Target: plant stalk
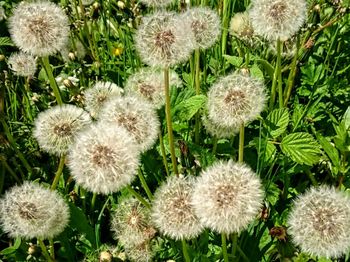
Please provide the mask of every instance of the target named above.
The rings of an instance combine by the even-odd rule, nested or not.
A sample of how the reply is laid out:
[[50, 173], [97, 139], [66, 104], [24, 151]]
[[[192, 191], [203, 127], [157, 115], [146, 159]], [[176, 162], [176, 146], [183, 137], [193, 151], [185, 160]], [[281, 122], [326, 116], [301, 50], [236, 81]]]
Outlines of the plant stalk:
[[176, 159], [174, 141], [172, 125], [171, 112], [170, 97], [170, 93], [169, 72], [169, 68], [164, 68], [164, 80], [165, 94], [166, 104], [165, 108], [166, 112], [166, 118], [168, 133], [169, 142], [171, 157], [173, 168], [175, 175], [178, 175], [177, 161]]
[[245, 126], [243, 122], [240, 127], [239, 142], [239, 147], [238, 162], [243, 162], [244, 154], [244, 142], [245, 130]]
[[44, 244], [43, 240], [39, 239], [38, 240], [39, 244], [42, 251], [43, 256], [45, 257], [47, 261], [51, 262], [55, 262], [54, 261], [50, 256], [47, 249], [45, 244]]
[[186, 262], [191, 262], [188, 252], [187, 245], [186, 241], [183, 239], [181, 240], [182, 244], [182, 247], [184, 259]]
[[151, 192], [150, 188], [149, 188], [147, 183], [145, 179], [141, 170], [139, 168], [138, 171], [138, 176], [142, 185], [142, 186], [144, 189], [150, 201], [151, 200], [153, 199], [153, 194]]
[[166, 172], [167, 176], [169, 176], [169, 171], [167, 159], [164, 145], [162, 133], [162, 130], [160, 130], [159, 135], [159, 139], [161, 152], [163, 160], [163, 162]]
[[[197, 49], [195, 51], [195, 85], [196, 95], [200, 95], [200, 51], [201, 50]], [[198, 144], [199, 144], [200, 136], [199, 132], [200, 124], [200, 115], [198, 111], [195, 116], [195, 143]]]
[[51, 66], [49, 61], [49, 57], [47, 55], [46, 57], [42, 57], [42, 63], [45, 70], [49, 79], [50, 85], [53, 91], [56, 98], [58, 104], [60, 105], [64, 104], [63, 103], [58, 86], [53, 74]]
[[126, 187], [130, 193], [138, 199], [143, 205], [149, 209], [151, 208], [151, 205], [138, 193], [133, 189], [132, 188], [129, 184], [127, 187], [126, 185]]
[[225, 233], [221, 233], [222, 246], [222, 250], [224, 262], [229, 262], [228, 257], [227, 248], [226, 235]]
[[[279, 76], [281, 73], [281, 42], [278, 38], [277, 43], [277, 55], [275, 69], [273, 77], [273, 81], [272, 83], [270, 100], [269, 105], [269, 110], [272, 111], [272, 109], [273, 109], [276, 97], [276, 89], [279, 77]], [[281, 95], [279, 93], [279, 97], [282, 95], [282, 107], [283, 105], [283, 93], [281, 93]]]
[[62, 155], [60, 159], [58, 168], [55, 174], [55, 176], [51, 186], [51, 190], [55, 190], [57, 187], [59, 180], [64, 168], [66, 157], [65, 155]]

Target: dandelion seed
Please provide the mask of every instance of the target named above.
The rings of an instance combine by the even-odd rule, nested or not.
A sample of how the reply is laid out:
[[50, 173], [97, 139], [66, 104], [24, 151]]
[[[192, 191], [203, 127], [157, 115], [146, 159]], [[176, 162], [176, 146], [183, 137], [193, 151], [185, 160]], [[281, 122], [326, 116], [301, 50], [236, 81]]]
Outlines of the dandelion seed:
[[92, 192], [102, 194], [110, 194], [118, 191], [123, 187], [131, 183], [135, 176], [139, 162], [139, 151], [138, 147], [125, 129], [120, 127], [110, 125], [106, 123], [100, 123], [91, 126], [78, 134], [74, 144], [71, 148], [68, 157], [68, 165], [72, 176], [76, 183], [81, 186]]
[[135, 246], [140, 245], [146, 241], [148, 241], [154, 237], [156, 231], [150, 224], [149, 211], [138, 201], [133, 198], [125, 200], [118, 204], [118, 206], [114, 213], [112, 218], [111, 229], [115, 234], [115, 238], [119, 240], [122, 245], [129, 248]]
[[234, 134], [238, 133], [239, 131], [239, 129], [235, 127], [236, 128], [228, 128], [218, 125], [210, 120], [207, 116], [208, 115], [203, 115], [202, 118], [202, 122], [207, 132], [212, 136], [220, 139], [221, 138], [232, 138]]
[[262, 81], [241, 72], [234, 72], [233, 74], [223, 77], [216, 82], [208, 92], [208, 104], [207, 102], [208, 116], [209, 120], [220, 127], [236, 130], [243, 124], [246, 124], [256, 119], [265, 107], [266, 97], [264, 85]]
[[284, 41], [288, 39], [298, 31], [306, 20], [307, 8], [307, 4], [305, 0], [286, 1], [282, 0], [254, 0], [252, 3], [252, 7], [249, 11], [249, 13], [254, 30], [255, 33], [268, 39], [274, 41], [278, 39]]
[[189, 239], [196, 237], [201, 233], [202, 227], [195, 213], [191, 203], [191, 199], [193, 192], [193, 180], [189, 178], [179, 177], [172, 176], [168, 178], [166, 182], [156, 191], [154, 198], [152, 209], [152, 220], [156, 226], [164, 234], [176, 240]]
[[69, 23], [68, 18], [62, 9], [57, 5], [48, 1], [39, 1], [29, 2], [23, 1], [15, 8], [13, 14], [9, 19], [9, 31], [14, 42], [22, 51], [30, 53], [37, 56], [45, 56], [52, 55], [64, 48], [68, 42], [69, 30]]
[[138, 262], [151, 262], [152, 260], [153, 255], [154, 255], [152, 251], [151, 246], [149, 242], [145, 242], [140, 245], [133, 247], [124, 249], [127, 255], [127, 256], [131, 261]]
[[139, 145], [142, 152], [149, 150], [154, 144], [158, 137], [160, 123], [156, 111], [152, 104], [145, 100], [135, 96], [126, 96], [124, 97], [116, 97], [108, 101], [104, 106], [101, 111], [99, 119], [103, 122], [113, 123], [120, 126], [124, 127], [132, 136]]
[[261, 182], [258, 176], [245, 164], [229, 161], [227, 162], [219, 162], [203, 171], [197, 181], [194, 187], [194, 191], [192, 195], [192, 202], [196, 214], [203, 225], [214, 231], [227, 234], [238, 233], [245, 229], [254, 219], [258, 214], [262, 206], [264, 195]]
[[18, 52], [20, 53], [13, 53], [9, 58], [8, 63], [10, 68], [16, 75], [26, 77], [33, 76], [35, 73], [37, 69], [36, 62], [35, 58], [31, 55], [23, 52]]
[[144, 17], [135, 37], [136, 47], [143, 61], [150, 66], [169, 67], [185, 61], [189, 59], [190, 55], [194, 48], [194, 37], [192, 32], [189, 27], [181, 17], [172, 12], [159, 11], [145, 17]]
[[332, 187], [322, 186], [318, 188], [312, 188], [295, 200], [288, 219], [288, 232], [292, 237], [293, 242], [300, 247], [302, 251], [317, 256], [332, 258], [336, 258], [346, 254], [350, 251], [350, 199], [347, 194]]
[[[159, 70], [152, 68], [144, 68], [129, 77], [125, 86], [126, 93], [132, 95], [136, 94], [146, 99], [153, 104], [157, 109], [161, 108], [165, 104], [164, 83], [164, 73]], [[170, 86], [176, 88], [181, 87], [182, 83], [178, 75], [173, 71], [171, 71], [170, 78]]]
[[230, 34], [238, 37], [239, 39], [247, 41], [251, 41], [253, 37], [254, 31], [253, 27], [252, 26], [248, 12], [244, 12], [240, 13], [236, 13], [232, 18], [230, 24]]
[[78, 132], [91, 123], [91, 120], [88, 114], [84, 110], [73, 105], [64, 105], [60, 106], [55, 106], [43, 112], [39, 113], [35, 121], [34, 126], [33, 134], [38, 142], [41, 149], [51, 154], [60, 155], [67, 153], [68, 149], [72, 144]]
[[220, 26], [220, 18], [217, 13], [213, 10], [209, 8], [205, 7], [193, 7], [195, 8], [188, 9], [188, 11], [184, 13], [183, 18], [186, 23], [188, 23], [194, 35], [195, 43], [195, 48], [207, 49], [208, 48], [215, 44], [219, 37], [221, 33]]
[[63, 198], [54, 191], [47, 189], [40, 185], [33, 182], [25, 182], [21, 185], [12, 187], [4, 196], [0, 201], [0, 220], [4, 232], [8, 233], [10, 237], [15, 238], [19, 237], [29, 239], [36, 238], [45, 239], [54, 237], [61, 233], [67, 225], [69, 220], [69, 209]]
[[109, 82], [103, 82], [99, 81], [101, 82], [96, 82], [94, 86], [84, 91], [85, 102], [85, 106], [86, 110], [90, 112], [91, 116], [95, 118], [99, 115], [100, 111], [104, 104], [112, 98], [121, 96], [123, 93], [123, 89], [116, 85], [116, 84]]

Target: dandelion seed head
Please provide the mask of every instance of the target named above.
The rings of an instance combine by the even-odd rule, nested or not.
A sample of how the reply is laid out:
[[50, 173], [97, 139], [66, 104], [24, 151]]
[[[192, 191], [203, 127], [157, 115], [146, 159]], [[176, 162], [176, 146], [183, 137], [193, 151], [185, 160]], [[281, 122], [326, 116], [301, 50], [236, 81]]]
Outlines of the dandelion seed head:
[[69, 220], [69, 209], [63, 198], [54, 191], [47, 189], [40, 185], [33, 182], [25, 182], [21, 185], [15, 186], [8, 190], [0, 201], [0, 221], [3, 229], [10, 237], [15, 238], [19, 237], [27, 239], [38, 238], [45, 239], [54, 237], [61, 233], [67, 225]]
[[72, 176], [76, 183], [86, 189], [92, 192], [102, 194], [110, 194], [118, 191], [123, 187], [131, 183], [135, 176], [139, 162], [139, 151], [138, 147], [125, 129], [120, 127], [111, 125], [107, 123], [99, 123], [92, 125], [88, 128], [80, 132], [77, 136], [75, 142], [70, 149], [68, 156], [68, 165]]
[[154, 228], [150, 223], [149, 210], [145, 207], [137, 200], [131, 198], [125, 200], [118, 204], [117, 208], [112, 216], [111, 229], [114, 233], [114, 237], [125, 247], [131, 247], [139, 245], [153, 238], [156, 232]]
[[280, 39], [284, 41], [288, 39], [294, 35], [301, 27], [304, 23], [306, 19], [307, 11], [307, 4], [305, 0], [286, 1], [280, 0], [254, 0], [252, 3], [252, 7], [249, 12], [253, 28], [255, 33], [268, 39], [269, 40], [275, 40]]
[[235, 72], [218, 80], [211, 88], [208, 93], [208, 103], [207, 101], [208, 117], [214, 124], [227, 128], [238, 129], [240, 125], [248, 123], [256, 119], [265, 107], [266, 97], [264, 85], [262, 81], [258, 79], [241, 72]]
[[173, 176], [168, 178], [166, 182], [155, 192], [152, 210], [152, 220], [156, 227], [159, 228], [162, 233], [176, 240], [193, 238], [199, 235], [202, 231], [202, 227], [195, 213], [191, 203], [191, 198], [193, 191], [193, 179]]
[[173, 1], [174, 0], [141, 0], [139, 1], [148, 6], [155, 7], [161, 7], [163, 8], [170, 5]]
[[289, 226], [288, 232], [292, 237], [293, 242], [300, 247], [302, 251], [317, 256], [332, 258], [336, 258], [346, 254], [350, 251], [350, 199], [348, 195], [332, 187], [322, 186], [318, 188], [313, 188], [301, 195], [295, 200], [287, 222]]
[[32, 55], [22, 52], [17, 52], [19, 53], [14, 53], [9, 57], [8, 62], [10, 68], [16, 75], [25, 77], [32, 76], [34, 75], [37, 69], [36, 61], [34, 57]]
[[219, 37], [221, 33], [221, 29], [220, 18], [217, 13], [213, 10], [209, 8], [205, 7], [194, 7], [189, 9], [184, 13], [183, 18], [186, 23], [188, 23], [194, 35], [195, 43], [195, 48], [207, 49], [208, 48], [215, 44]]
[[225, 127], [218, 125], [214, 122], [209, 119], [207, 115], [203, 115], [202, 117], [202, 121], [203, 125], [207, 132], [208, 133], [212, 136], [220, 139], [221, 138], [232, 138], [234, 135], [235, 134], [239, 132], [239, 129], [236, 127], [233, 128], [229, 127]]
[[254, 34], [254, 30], [252, 26], [248, 12], [242, 12], [240, 13], [236, 13], [232, 18], [230, 22], [230, 34], [236, 36], [240, 39], [248, 41], [251, 41]]
[[90, 115], [82, 109], [75, 106], [66, 104], [62, 106], [58, 105], [39, 113], [34, 123], [33, 135], [38, 142], [41, 149], [51, 154], [57, 155], [61, 155], [66, 153], [73, 142], [77, 133], [91, 123]]
[[14, 42], [22, 51], [38, 56], [45, 56], [52, 55], [64, 48], [68, 42], [69, 30], [69, 23], [68, 18], [62, 9], [57, 5], [48, 1], [39, 1], [29, 2], [23, 1], [15, 8], [13, 14], [9, 19], [9, 31]]
[[169, 67], [185, 61], [189, 59], [190, 55], [194, 48], [194, 37], [192, 32], [189, 28], [189, 25], [185, 23], [181, 17], [172, 12], [159, 11], [143, 18], [142, 23], [137, 31], [135, 38], [136, 49], [137, 49], [143, 61], [150, 66]]
[[128, 259], [129, 259], [134, 262], [151, 262], [154, 255], [154, 254], [152, 251], [150, 243], [146, 241], [146, 242], [143, 243], [139, 245], [133, 247], [125, 248], [125, 251], [127, 255]]
[[[152, 68], [144, 68], [129, 77], [126, 83], [125, 88], [126, 93], [132, 95], [137, 95], [142, 97], [152, 103], [155, 107], [159, 109], [165, 104], [164, 85], [164, 73], [160, 70]], [[170, 79], [169, 77], [170, 87], [178, 88], [182, 86], [182, 82], [179, 77], [174, 71], [170, 71]]]
[[84, 91], [85, 102], [85, 106], [86, 110], [90, 113], [92, 117], [97, 118], [103, 105], [112, 98], [114, 97], [118, 97], [122, 96], [124, 90], [115, 84], [110, 82], [104, 82], [100, 81], [95, 83], [92, 87]]
[[195, 184], [192, 198], [192, 202], [196, 214], [203, 225], [216, 232], [230, 234], [235, 232], [238, 233], [245, 229], [254, 219], [258, 214], [261, 208], [264, 197], [264, 193], [261, 182], [257, 175], [245, 164], [229, 161], [227, 162], [219, 162], [203, 171]]
[[101, 111], [99, 119], [103, 121], [121, 126], [129, 132], [138, 144], [142, 152], [149, 150], [154, 144], [158, 137], [160, 123], [156, 112], [154, 106], [144, 99], [136, 96], [126, 96], [124, 97], [116, 97], [108, 101], [104, 106]]

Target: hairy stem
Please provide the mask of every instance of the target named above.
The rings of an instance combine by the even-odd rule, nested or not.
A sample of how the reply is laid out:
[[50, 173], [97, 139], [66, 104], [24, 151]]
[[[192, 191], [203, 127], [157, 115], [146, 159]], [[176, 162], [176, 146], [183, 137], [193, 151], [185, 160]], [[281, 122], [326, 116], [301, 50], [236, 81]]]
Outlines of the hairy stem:
[[169, 72], [169, 68], [165, 68], [164, 71], [164, 80], [165, 94], [166, 104], [165, 108], [166, 112], [166, 118], [168, 133], [169, 142], [171, 157], [173, 168], [174, 173], [177, 175], [180, 173], [178, 173], [177, 162], [175, 152], [174, 139], [173, 134], [172, 123], [171, 114], [170, 95]]

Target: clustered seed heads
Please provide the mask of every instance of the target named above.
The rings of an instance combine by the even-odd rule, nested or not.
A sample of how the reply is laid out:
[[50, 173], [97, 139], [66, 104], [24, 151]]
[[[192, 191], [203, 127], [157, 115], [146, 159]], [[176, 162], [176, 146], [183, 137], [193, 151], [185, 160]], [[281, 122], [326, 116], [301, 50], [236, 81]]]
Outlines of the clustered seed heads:
[[[127, 95], [137, 95], [142, 97], [146, 99], [153, 104], [157, 109], [161, 108], [165, 104], [164, 83], [164, 73], [161, 71], [154, 68], [144, 68], [130, 76], [127, 81], [125, 87], [125, 91]], [[177, 88], [181, 87], [182, 83], [178, 75], [174, 71], [170, 71], [170, 87]]]
[[102, 194], [108, 194], [119, 191], [123, 187], [131, 183], [136, 174], [139, 162], [139, 156], [140, 152], [138, 147], [125, 129], [117, 126], [110, 125], [106, 123], [99, 123], [93, 125], [79, 133], [74, 144], [71, 148], [68, 157], [68, 165], [72, 176], [78, 184], [92, 192]]
[[195, 213], [191, 203], [191, 199], [193, 192], [193, 179], [173, 176], [174, 177], [169, 177], [165, 183], [159, 187], [155, 194], [152, 209], [152, 220], [158, 229], [159, 228], [162, 233], [172, 238], [177, 240], [194, 238], [200, 234], [202, 230], [202, 227]]
[[55, 192], [45, 188], [42, 186], [33, 182], [25, 182], [21, 185], [12, 187], [4, 196], [0, 201], [0, 221], [4, 232], [8, 233], [10, 237], [15, 238], [19, 237], [27, 239], [38, 238], [45, 239], [54, 237], [61, 233], [67, 225], [69, 220], [69, 210], [68, 206], [61, 197]]
[[99, 119], [101, 122], [112, 123], [125, 128], [135, 140], [140, 147], [140, 151], [144, 152], [150, 149], [154, 144], [158, 137], [159, 127], [160, 125], [158, 117], [154, 107], [146, 100], [136, 96], [127, 96], [123, 97], [116, 97], [110, 100], [105, 104], [100, 113]]
[[69, 30], [69, 23], [68, 18], [62, 9], [54, 3], [42, 0], [44, 1], [37, 1], [31, 2], [23, 1], [15, 8], [13, 14], [9, 19], [9, 30], [13, 41], [21, 50], [37, 56], [45, 56], [52, 55], [64, 48], [68, 42]]
[[110, 82], [102, 82], [100, 81], [95, 83], [92, 87], [84, 91], [85, 105], [86, 111], [90, 112], [91, 116], [95, 118], [98, 117], [100, 111], [104, 104], [109, 100], [114, 97], [118, 97], [122, 96], [124, 90], [115, 84]]
[[139, 201], [132, 198], [125, 200], [118, 204], [118, 206], [113, 215], [111, 225], [111, 229], [114, 233], [115, 238], [119, 240], [121, 244], [125, 247], [131, 247], [140, 245], [145, 242], [153, 238], [156, 232], [153, 226], [151, 226], [150, 221], [149, 212], [147, 208], [142, 205]]
[[194, 48], [194, 37], [192, 32], [189, 28], [189, 26], [183, 19], [172, 12], [160, 11], [144, 17], [135, 37], [135, 44], [142, 60], [147, 64], [151, 66], [158, 66], [163, 68], [172, 66], [185, 61], [189, 58]]
[[219, 162], [203, 171], [195, 184], [192, 198], [192, 202], [195, 212], [203, 226], [220, 233], [230, 234], [233, 233], [238, 233], [245, 229], [254, 219], [258, 214], [262, 206], [264, 195], [262, 184], [258, 176], [245, 164], [230, 161], [226, 162]]
[[332, 187], [322, 186], [318, 188], [312, 188], [295, 200], [288, 219], [289, 228], [288, 233], [292, 235], [293, 242], [300, 247], [303, 252], [311, 253], [313, 255], [330, 258], [336, 258], [348, 253], [350, 250], [350, 199], [348, 195]]
[[82, 109], [75, 106], [66, 104], [68, 105], [55, 106], [40, 113], [35, 120], [33, 134], [37, 140], [41, 149], [51, 154], [60, 155], [65, 154], [73, 143], [77, 133], [91, 123], [90, 115]]
[[275, 40], [279, 39], [283, 41], [287, 40], [295, 34], [305, 22], [307, 13], [307, 5], [305, 0], [286, 1], [282, 0], [254, 0], [252, 3], [252, 7], [249, 11], [249, 14], [255, 33], [268, 39], [269, 40]]
[[37, 69], [36, 62], [35, 58], [31, 55], [23, 52], [17, 52], [19, 53], [14, 53], [9, 57], [8, 62], [10, 68], [16, 75], [26, 77], [33, 76], [35, 73]]
[[195, 48], [206, 49], [210, 47], [215, 44], [219, 37], [221, 32], [220, 27], [221, 26], [220, 22], [220, 18], [217, 13], [213, 10], [209, 8], [205, 7], [195, 7], [189, 9], [184, 13], [183, 17], [186, 22], [189, 26], [194, 35], [195, 43]]
[[208, 93], [208, 103], [207, 101], [208, 116], [209, 120], [218, 126], [221, 126], [225, 128], [230, 128], [234, 131], [239, 129], [242, 124], [246, 124], [256, 119], [265, 107], [266, 97], [264, 85], [262, 81], [258, 79], [241, 72], [235, 72], [218, 80], [211, 88]]

